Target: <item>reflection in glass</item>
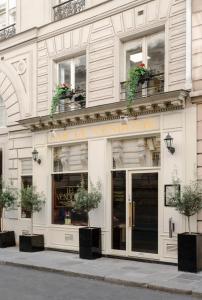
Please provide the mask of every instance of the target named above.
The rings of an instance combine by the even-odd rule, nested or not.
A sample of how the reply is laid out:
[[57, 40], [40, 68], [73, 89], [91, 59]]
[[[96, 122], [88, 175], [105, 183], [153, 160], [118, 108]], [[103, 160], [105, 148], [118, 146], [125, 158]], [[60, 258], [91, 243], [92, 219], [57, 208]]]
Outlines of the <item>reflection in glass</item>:
[[[26, 176], [22, 176], [21, 178], [22, 186], [26, 188], [27, 187], [29, 186], [30, 188], [32, 185], [32, 176], [30, 175]], [[24, 218], [31, 218], [31, 212], [26, 210], [25, 208], [21, 208], [21, 217]]]
[[52, 194], [53, 199], [52, 212], [52, 220], [53, 224], [61, 224], [82, 226], [86, 226], [88, 220], [87, 213], [79, 212], [74, 209], [75, 199], [74, 201], [74, 196], [77, 191], [78, 187], [81, 183], [82, 180], [84, 180], [86, 188], [88, 187], [88, 173], [74, 173], [72, 174], [56, 174], [52, 175], [52, 185], [53, 189]]
[[155, 74], [164, 73], [164, 67], [165, 47], [165, 34], [164, 32], [160, 32], [160, 33], [150, 36], [147, 41], [148, 49], [148, 67], [153, 70]]
[[143, 173], [141, 174], [132, 174], [132, 230], [132, 251], [150, 253], [158, 253], [158, 173]]
[[63, 84], [64, 83], [71, 84], [71, 62], [72, 61], [69, 60], [59, 63], [59, 83]]
[[126, 56], [126, 70], [128, 75], [129, 70], [134, 67], [140, 65], [138, 64], [142, 63], [143, 59], [142, 45], [141, 42], [138, 42], [135, 47], [131, 50], [127, 51]]
[[86, 55], [79, 57], [75, 59], [75, 89], [78, 90], [86, 90]]
[[112, 247], [113, 249], [122, 250], [126, 250], [126, 172], [124, 171], [115, 171], [117, 172], [112, 172]]
[[160, 166], [160, 136], [149, 136], [151, 137], [125, 139], [115, 140], [112, 141], [112, 146], [113, 168], [116, 169], [128, 168], [141, 167], [155, 167]]
[[86, 143], [77, 143], [79, 144], [74, 144], [66, 146], [59, 147], [55, 147], [53, 151], [53, 171], [56, 172], [76, 171], [87, 170], [88, 166], [88, 144]]

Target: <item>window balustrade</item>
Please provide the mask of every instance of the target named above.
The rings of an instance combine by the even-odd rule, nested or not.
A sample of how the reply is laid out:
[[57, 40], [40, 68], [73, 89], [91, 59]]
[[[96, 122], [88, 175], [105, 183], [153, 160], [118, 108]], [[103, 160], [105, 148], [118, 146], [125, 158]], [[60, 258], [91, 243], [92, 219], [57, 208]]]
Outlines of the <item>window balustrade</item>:
[[84, 10], [85, 6], [85, 0], [69, 0], [53, 7], [54, 15], [54, 21], [62, 20], [63, 19], [76, 14]]

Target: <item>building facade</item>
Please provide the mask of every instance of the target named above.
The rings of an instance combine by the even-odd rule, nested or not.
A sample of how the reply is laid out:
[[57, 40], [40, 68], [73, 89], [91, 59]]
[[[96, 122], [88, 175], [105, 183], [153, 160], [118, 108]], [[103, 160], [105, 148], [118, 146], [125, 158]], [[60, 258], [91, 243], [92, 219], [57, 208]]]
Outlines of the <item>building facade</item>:
[[[60, 1], [36, 0], [30, 5], [27, 0], [16, 0], [16, 7], [9, 0], [1, 2], [8, 21], [0, 32], [0, 97], [1, 123], [0, 134], [1, 156], [1, 174], [17, 188], [31, 183], [46, 194], [46, 203], [42, 211], [34, 216], [34, 231], [45, 235], [46, 248], [51, 248], [78, 251], [78, 227], [86, 225], [86, 215], [74, 211], [74, 194], [81, 179], [95, 183], [100, 181], [102, 189], [102, 200], [99, 208], [90, 213], [90, 225], [102, 227], [102, 249], [104, 254], [152, 259], [173, 262], [177, 262], [177, 233], [186, 231], [186, 221], [168, 204], [168, 196], [173, 184], [173, 178], [178, 178], [183, 185], [196, 178], [197, 154], [197, 104], [189, 97], [192, 88], [191, 63], [192, 59], [191, 36], [191, 1], [181, 0], [105, 0], [84, 0]], [[128, 95], [126, 85], [130, 68], [143, 63], [154, 72], [148, 83], [143, 83], [137, 92], [136, 97], [129, 109], [127, 103]], [[5, 213], [7, 229], [14, 228], [17, 236], [23, 232], [28, 232], [30, 227], [30, 217], [25, 210], [17, 209]], [[57, 84], [69, 84], [74, 92], [70, 100], [61, 100], [56, 112], [50, 115], [54, 91]], [[169, 151], [164, 140], [168, 133], [173, 139], [174, 154]], [[37, 150], [41, 163], [33, 162], [32, 155], [33, 148]], [[197, 217], [192, 217], [192, 229], [197, 229]], [[9, 12], [13, 16], [14, 23], [9, 22]]]

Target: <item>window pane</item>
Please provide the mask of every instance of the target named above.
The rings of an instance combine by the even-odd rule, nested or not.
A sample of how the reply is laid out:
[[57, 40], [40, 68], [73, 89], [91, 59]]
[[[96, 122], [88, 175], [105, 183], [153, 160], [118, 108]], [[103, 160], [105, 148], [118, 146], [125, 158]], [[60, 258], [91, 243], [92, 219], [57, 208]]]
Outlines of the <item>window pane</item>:
[[[22, 176], [21, 178], [22, 186], [25, 187], [32, 186], [32, 176]], [[28, 212], [25, 208], [21, 208], [21, 217], [24, 218], [31, 218], [31, 214], [29, 210]]]
[[87, 188], [88, 177], [88, 173], [79, 173], [77, 174], [58, 174], [52, 175], [53, 191], [53, 209], [52, 214], [53, 212], [52, 218], [53, 224], [62, 224], [71, 225], [86, 226], [88, 220], [87, 213], [79, 212], [74, 209], [75, 199], [74, 201], [74, 196], [77, 191], [78, 187], [83, 179]]
[[75, 58], [75, 89], [82, 90], [86, 90], [86, 57], [85, 55], [77, 58]]
[[16, 0], [9, 0], [9, 9], [17, 7], [16, 6]]
[[155, 74], [164, 73], [164, 66], [165, 46], [165, 36], [164, 32], [160, 32], [160, 33], [150, 36], [147, 41], [148, 47], [148, 67], [153, 70]]
[[59, 83], [64, 83], [71, 84], [71, 62], [72, 61], [69, 60], [59, 63]]
[[6, 27], [6, 13], [1, 14], [0, 12], [0, 29], [3, 29], [1, 28]]
[[153, 137], [130, 139], [114, 140], [112, 143], [113, 168], [116, 169], [126, 168], [141, 167], [151, 167], [160, 165], [160, 136], [154, 136]]
[[80, 143], [82, 144], [77, 144], [54, 148], [54, 164], [53, 168], [54, 172], [58, 172], [75, 171], [87, 170], [88, 160], [88, 147], [87, 143]]
[[134, 67], [142, 63], [143, 59], [142, 45], [141, 42], [138, 42], [134, 48], [128, 51], [127, 50], [126, 57], [126, 69], [128, 75], [129, 70]]
[[126, 248], [126, 172], [124, 171], [120, 171], [116, 172], [112, 172], [112, 226], [112, 248], [114, 249], [121, 250], [125, 250]]
[[13, 9], [9, 11], [9, 25], [11, 25], [15, 23], [16, 21], [16, 13], [15, 8], [13, 11]]

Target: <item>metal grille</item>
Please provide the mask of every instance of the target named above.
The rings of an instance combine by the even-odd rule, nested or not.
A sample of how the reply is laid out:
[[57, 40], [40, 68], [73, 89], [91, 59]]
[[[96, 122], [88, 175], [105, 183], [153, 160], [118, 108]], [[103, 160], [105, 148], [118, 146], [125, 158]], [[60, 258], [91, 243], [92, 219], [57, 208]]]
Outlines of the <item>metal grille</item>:
[[54, 13], [54, 21], [57, 21], [68, 17], [76, 14], [84, 10], [85, 6], [85, 0], [70, 0], [53, 7]]
[[7, 39], [15, 35], [16, 33], [16, 24], [13, 24], [0, 30], [0, 41]]

